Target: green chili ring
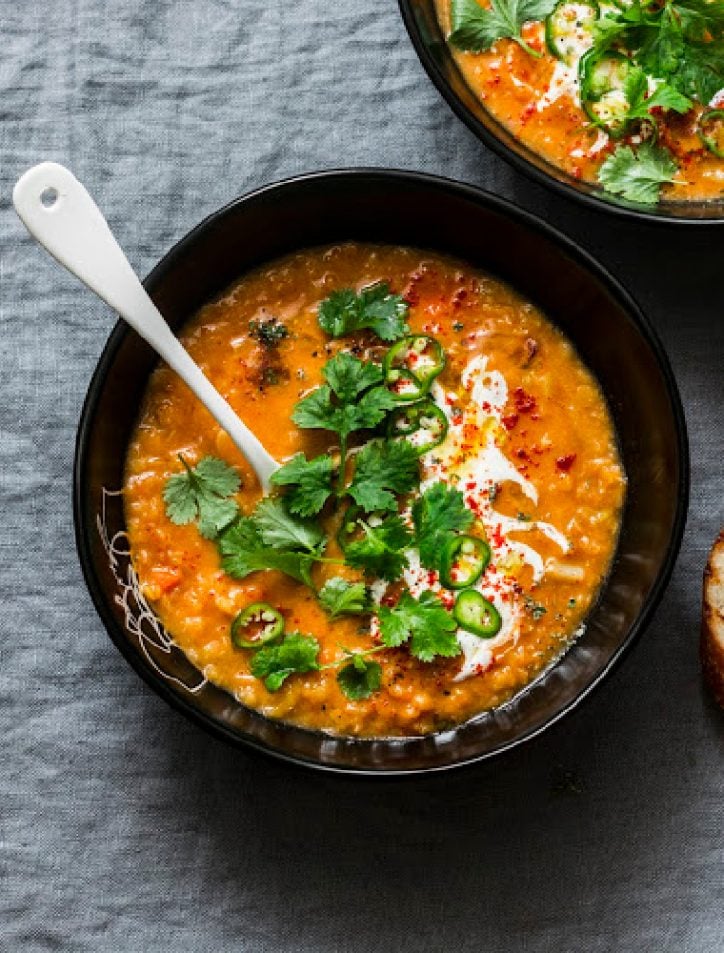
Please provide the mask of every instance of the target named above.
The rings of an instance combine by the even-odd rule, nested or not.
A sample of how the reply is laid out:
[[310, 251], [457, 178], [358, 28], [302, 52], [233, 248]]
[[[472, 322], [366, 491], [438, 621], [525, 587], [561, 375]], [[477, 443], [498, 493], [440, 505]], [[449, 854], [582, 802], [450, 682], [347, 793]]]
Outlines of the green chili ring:
[[458, 594], [453, 610], [453, 616], [460, 627], [469, 632], [482, 638], [493, 638], [499, 631], [502, 625], [501, 617], [496, 607], [476, 590], [466, 589]]
[[230, 633], [232, 642], [237, 648], [244, 649], [257, 648], [278, 638], [284, 632], [284, 620], [282, 614], [266, 602], [257, 602], [249, 605], [236, 616], [231, 625]]
[[[575, 60], [575, 47], [566, 49], [565, 42], [575, 38], [575, 30], [588, 34], [592, 45], [594, 41], [594, 26], [600, 15], [600, 10], [598, 4], [595, 0], [561, 0], [545, 21], [545, 32], [546, 44], [549, 51], [566, 65], [571, 66]], [[569, 19], [566, 15], [567, 8], [587, 8], [587, 15], [579, 19], [574, 10], [574, 17]]]
[[[405, 368], [392, 368], [386, 374], [385, 380], [390, 388], [393, 395], [399, 402], [410, 403], [417, 401], [426, 396], [430, 388], [430, 384], [425, 384], [416, 377], [412, 372]], [[406, 390], [397, 389], [402, 382], [412, 386], [412, 390]]]
[[393, 412], [388, 421], [387, 432], [388, 436], [392, 438], [398, 437], [409, 438], [417, 434], [421, 436], [428, 435], [429, 439], [424, 443], [416, 443], [409, 439], [420, 457], [441, 444], [447, 436], [449, 425], [447, 418], [443, 411], [430, 398], [408, 406], [399, 408]]
[[[441, 560], [440, 580], [446, 588], [454, 590], [464, 589], [475, 584], [482, 575], [490, 562], [491, 552], [489, 545], [485, 540], [469, 535], [458, 535], [448, 540], [443, 549]], [[463, 560], [469, 567], [467, 572], [457, 578], [453, 575], [460, 573], [460, 569], [455, 567], [457, 562]]]
[[[721, 143], [717, 137], [717, 127], [722, 138], [724, 139], [724, 109], [712, 109], [706, 111], [700, 116], [698, 126], [698, 135], [701, 141], [710, 152], [718, 158], [724, 159], [724, 142]], [[706, 125], [713, 125], [712, 131], [707, 131]]]
[[625, 82], [630, 71], [634, 68], [632, 61], [622, 54], [615, 51], [601, 51], [594, 48], [584, 53], [579, 62], [578, 73], [581, 101], [598, 101], [604, 94], [624, 89]]
[[[391, 346], [384, 358], [383, 365], [386, 383], [397, 383], [401, 378], [418, 383], [419, 389], [418, 397], [424, 396], [428, 391], [433, 381], [445, 368], [445, 357], [443, 349], [439, 342], [427, 335], [408, 335]], [[412, 399], [403, 397], [400, 399]]]

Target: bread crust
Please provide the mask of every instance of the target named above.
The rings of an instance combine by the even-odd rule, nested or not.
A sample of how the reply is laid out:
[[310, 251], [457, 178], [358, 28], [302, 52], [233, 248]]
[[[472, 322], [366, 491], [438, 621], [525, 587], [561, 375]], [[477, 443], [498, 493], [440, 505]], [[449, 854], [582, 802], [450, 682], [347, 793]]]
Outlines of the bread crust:
[[719, 534], [712, 549], [704, 573], [701, 649], [701, 660], [704, 677], [719, 705], [724, 709], [724, 528]]

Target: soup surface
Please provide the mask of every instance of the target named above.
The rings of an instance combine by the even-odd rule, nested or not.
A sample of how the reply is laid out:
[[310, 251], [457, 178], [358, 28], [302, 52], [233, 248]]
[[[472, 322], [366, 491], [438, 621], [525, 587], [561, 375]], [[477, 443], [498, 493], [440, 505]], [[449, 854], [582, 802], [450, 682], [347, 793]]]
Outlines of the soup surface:
[[576, 639], [613, 557], [625, 485], [611, 421], [598, 386], [565, 337], [541, 313], [504, 284], [453, 260], [411, 248], [348, 244], [300, 252], [250, 274], [189, 321], [180, 338], [204, 371], [283, 467], [272, 498], [260, 503], [260, 487], [247, 462], [174, 373], [161, 365], [151, 379], [126, 462], [125, 505], [133, 564], [143, 593], [179, 646], [208, 679], [269, 717], [339, 734], [370, 736], [413, 735], [446, 729], [504, 702], [527, 685]]
[[[487, 0], [436, 0], [439, 20], [466, 81], [488, 110], [529, 148], [574, 177], [601, 185], [605, 190], [636, 203], [650, 205], [662, 198], [671, 201], [722, 199], [724, 189], [724, 6], [716, 0], [635, 0], [539, 2], [528, 7], [538, 19], [517, 24], [515, 31], [493, 20]], [[511, 0], [498, 0], [506, 10]]]

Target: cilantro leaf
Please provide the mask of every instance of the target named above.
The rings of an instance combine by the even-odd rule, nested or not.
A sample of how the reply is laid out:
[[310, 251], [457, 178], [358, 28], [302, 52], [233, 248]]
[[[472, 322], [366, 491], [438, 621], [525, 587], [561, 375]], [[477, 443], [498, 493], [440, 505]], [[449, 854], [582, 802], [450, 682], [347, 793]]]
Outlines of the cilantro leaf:
[[358, 615], [367, 611], [369, 604], [368, 590], [363, 582], [351, 582], [341, 577], [334, 577], [326, 582], [319, 593], [319, 601], [332, 618], [344, 615]]
[[391, 293], [386, 282], [379, 282], [364, 289], [358, 294], [349, 288], [334, 292], [320, 304], [318, 311], [318, 321], [323, 330], [335, 338], [366, 328], [371, 329], [383, 340], [392, 341], [405, 335], [409, 330], [406, 320], [409, 308], [403, 297]]
[[650, 119], [650, 110], [657, 107], [665, 109], [671, 109], [679, 113], [686, 113], [693, 105], [690, 99], [684, 96], [675, 88], [665, 83], [659, 84], [648, 99], [648, 80], [643, 68], [632, 68], [628, 73], [624, 83], [624, 94], [629, 105], [626, 121], [637, 119]]
[[296, 673], [304, 673], [318, 670], [319, 643], [315, 638], [298, 633], [289, 633], [279, 645], [264, 646], [255, 653], [251, 662], [251, 672], [256, 678], [263, 679], [266, 687], [271, 692], [277, 692], [289, 676]]
[[240, 488], [240, 479], [236, 471], [221, 460], [210, 456], [205, 457], [193, 468], [188, 465], [182, 455], [178, 456], [187, 472], [175, 474], [169, 478], [162, 493], [168, 518], [178, 525], [188, 524], [198, 517], [199, 532], [206, 538], [213, 538], [233, 521], [238, 513], [238, 505], [231, 497]]
[[287, 511], [284, 501], [267, 497], [260, 501], [255, 508], [252, 518], [264, 544], [277, 549], [285, 549], [314, 551], [324, 538], [324, 532], [316, 522], [296, 518]]
[[328, 385], [322, 385], [297, 404], [292, 415], [293, 422], [303, 429], [324, 429], [338, 433], [343, 439], [355, 430], [373, 428], [383, 420], [387, 412], [396, 406], [396, 401], [392, 394], [384, 387], [374, 387], [359, 398], [357, 402], [339, 405], [332, 402], [332, 392]]
[[724, 86], [724, 43], [720, 39], [705, 43], [686, 45], [678, 70], [669, 77], [669, 82], [685, 95], [696, 98], [706, 106]]
[[460, 653], [461, 649], [456, 636], [456, 623], [451, 614], [446, 610], [437, 596], [431, 591], [423, 592], [417, 600], [406, 590], [395, 607], [380, 606], [378, 612], [382, 642], [389, 647], [398, 647], [409, 640], [411, 654], [424, 662], [431, 662], [436, 656], [455, 657]]
[[311, 573], [317, 554], [272, 549], [266, 545], [253, 518], [241, 517], [223, 532], [217, 541], [221, 559], [222, 569], [233, 578], [242, 579], [254, 572], [266, 570], [278, 570], [313, 588]]
[[458, 490], [450, 488], [442, 482], [437, 482], [431, 486], [413, 503], [412, 514], [415, 531], [415, 541], [420, 554], [421, 564], [427, 568], [439, 570], [440, 557], [445, 542], [451, 533], [468, 529], [474, 520], [472, 512], [465, 506], [463, 494]]
[[[724, 85], [724, 2], [720, 0], [667, 0], [658, 9], [635, 0], [623, 10], [607, 13], [597, 21], [595, 49], [601, 53], [611, 49], [625, 52], [651, 77], [664, 81], [667, 87], [674, 89], [687, 99], [697, 99], [705, 106]], [[663, 92], [664, 102], [648, 102], [647, 110], [657, 104], [684, 113], [683, 101], [673, 99], [668, 92]]]
[[341, 690], [346, 697], [354, 701], [366, 699], [380, 688], [381, 684], [382, 670], [378, 662], [366, 660], [360, 653], [353, 653], [351, 661], [338, 671], [337, 680]]
[[720, 0], [676, 0], [671, 4], [679, 17], [684, 35], [691, 40], [703, 42], [707, 42], [712, 38], [720, 38], [724, 28], [724, 2]]
[[327, 383], [317, 388], [297, 404], [292, 414], [292, 421], [304, 429], [323, 429], [338, 433], [343, 442], [352, 431], [376, 427], [396, 404], [394, 396], [380, 384], [384, 376], [379, 365], [366, 363], [349, 354], [341, 353], [326, 364], [323, 371]]
[[490, 8], [484, 8], [474, 0], [452, 0], [451, 11], [451, 21], [452, 29], [449, 38], [451, 44], [462, 50], [480, 52], [488, 49], [500, 38], [510, 38], [528, 52], [537, 57], [541, 54], [534, 50], [522, 39], [521, 30], [525, 22], [543, 20], [552, 12], [559, 0], [491, 0]]
[[[680, 20], [674, 13], [671, 5], [667, 4], [662, 10], [658, 19], [643, 16], [639, 5], [641, 27], [627, 39], [635, 47], [640, 42], [639, 37], [644, 37], [637, 55], [637, 59], [646, 72], [655, 77], [667, 79], [678, 70], [685, 51], [685, 40]], [[619, 14], [619, 20], [625, 19]]]
[[393, 493], [399, 494], [411, 491], [419, 481], [419, 458], [415, 449], [408, 441], [393, 441], [375, 440], [366, 444], [356, 457], [354, 476], [348, 491], [357, 504], [367, 512], [390, 510], [396, 510], [396, 501]]
[[325, 379], [341, 402], [346, 403], [355, 400], [362, 392], [375, 385], [383, 383], [384, 373], [380, 364], [365, 362], [346, 352], [341, 352], [325, 364], [322, 372]]
[[302, 429], [321, 429], [338, 431], [340, 424], [339, 408], [333, 403], [331, 388], [327, 385], [321, 385], [296, 404], [291, 416], [292, 421]]
[[391, 581], [398, 579], [408, 564], [405, 552], [412, 542], [412, 535], [399, 516], [390, 516], [374, 527], [363, 521], [359, 521], [364, 533], [363, 538], [350, 543], [345, 550], [345, 561], [352, 567], [364, 570], [367, 574]]
[[316, 515], [323, 507], [332, 492], [333, 461], [329, 455], [321, 455], [308, 462], [303, 453], [299, 453], [272, 474], [271, 481], [274, 486], [292, 486], [293, 488], [285, 497], [290, 511], [304, 517]]
[[654, 204], [658, 201], [661, 184], [672, 182], [678, 170], [677, 165], [669, 151], [650, 142], [644, 142], [635, 153], [629, 146], [621, 145], [607, 158], [598, 171], [598, 179], [606, 190], [631, 201], [642, 204]]

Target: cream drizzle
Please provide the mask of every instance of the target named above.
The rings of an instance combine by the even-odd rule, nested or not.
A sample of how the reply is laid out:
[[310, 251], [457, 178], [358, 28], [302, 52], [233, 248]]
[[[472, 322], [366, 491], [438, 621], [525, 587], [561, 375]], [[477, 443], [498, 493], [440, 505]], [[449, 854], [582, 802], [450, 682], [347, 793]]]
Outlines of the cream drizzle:
[[[524, 522], [496, 512], [490, 499], [492, 488], [504, 483], [515, 483], [533, 504], [537, 504], [538, 494], [535, 486], [520, 473], [495, 443], [501, 432], [503, 412], [508, 398], [507, 382], [500, 372], [488, 369], [488, 356], [480, 355], [469, 362], [461, 376], [461, 386], [470, 397], [461, 408], [457, 392], [447, 392], [437, 383], [431, 388], [431, 396], [448, 417], [449, 427], [447, 438], [442, 445], [423, 458], [422, 490], [439, 481], [461, 488], [467, 502], [486, 532], [492, 551], [491, 564], [474, 588], [495, 605], [501, 616], [501, 629], [494, 638], [485, 640], [458, 628], [457, 636], [463, 652], [462, 666], [454, 680], [459, 681], [483, 672], [492, 662], [496, 650], [519, 635], [523, 606], [511, 568], [525, 563], [532, 567], [534, 583], [540, 582], [545, 572], [544, 560], [534, 548], [510, 537], [511, 532], [540, 531], [566, 553], [570, 544], [565, 535], [549, 523], [536, 520]], [[421, 566], [417, 551], [411, 550], [407, 552], [409, 566], [404, 573], [404, 580], [412, 595], [417, 597], [427, 589], [437, 593], [449, 609], [454, 602], [454, 595], [441, 586], [437, 574]], [[371, 589], [378, 604], [384, 596], [387, 586], [376, 581]], [[480, 444], [475, 454], [467, 450], [471, 431], [480, 436]], [[378, 619], [373, 618], [373, 635], [378, 631]], [[409, 510], [402, 514], [404, 519], [411, 521]]]

